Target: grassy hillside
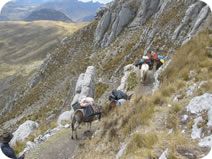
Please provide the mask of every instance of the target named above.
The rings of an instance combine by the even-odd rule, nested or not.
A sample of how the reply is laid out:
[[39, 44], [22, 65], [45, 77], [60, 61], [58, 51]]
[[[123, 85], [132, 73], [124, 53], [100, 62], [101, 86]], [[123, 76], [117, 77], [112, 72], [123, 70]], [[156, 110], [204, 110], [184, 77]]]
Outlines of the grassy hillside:
[[86, 24], [80, 23], [81, 24], [75, 23], [68, 23], [48, 21], [37, 21], [33, 22], [0, 22], [0, 71], [1, 75], [0, 76], [0, 80], [6, 76], [12, 75], [21, 70], [27, 68], [28, 70], [23, 72], [29, 72], [37, 66], [41, 64], [42, 60], [46, 57], [47, 53], [49, 53], [56, 48], [58, 42], [62, 40], [66, 36], [68, 36], [85, 25]]
[[43, 62], [47, 54], [52, 54], [54, 49], [58, 47], [59, 42], [66, 37], [71, 35], [79, 29], [86, 25], [86, 23], [69, 23], [49, 21], [36, 21], [34, 22], [0, 22], [0, 114], [4, 114], [6, 112], [11, 108], [12, 102], [17, 96], [15, 95], [20, 95], [20, 91], [22, 94], [31, 76], [38, 68]]
[[[197, 141], [191, 139], [190, 135], [193, 119], [190, 119], [186, 125], [183, 125], [180, 121], [181, 116], [186, 112], [186, 106], [193, 96], [201, 95], [206, 92], [212, 92], [212, 80], [211, 67], [212, 65], [211, 52], [208, 48], [212, 46], [211, 31], [204, 31], [176, 51], [169, 66], [163, 73], [160, 78], [162, 82], [159, 89], [152, 95], [146, 95], [142, 90], [142, 86], [137, 86], [132, 101], [121, 107], [119, 107], [109, 112], [107, 116], [104, 117], [103, 122], [100, 123], [98, 132], [92, 140], [85, 141], [84, 146], [78, 153], [78, 158], [93, 158], [94, 156], [97, 158], [114, 158], [120, 149], [120, 144], [124, 146], [122, 158], [158, 158], [167, 147], [169, 151], [169, 159], [186, 159], [186, 153], [190, 152], [199, 158], [202, 154], [207, 153], [207, 149], [201, 148], [198, 145]], [[206, 81], [200, 88], [194, 91], [192, 97], [186, 95], [186, 90], [195, 83], [203, 82], [201, 81]], [[180, 94], [183, 97], [177, 102], [173, 102], [173, 97]], [[192, 71], [197, 73], [194, 78], [189, 77]], [[187, 130], [182, 134], [182, 129]], [[93, 153], [95, 150], [95, 156]]]

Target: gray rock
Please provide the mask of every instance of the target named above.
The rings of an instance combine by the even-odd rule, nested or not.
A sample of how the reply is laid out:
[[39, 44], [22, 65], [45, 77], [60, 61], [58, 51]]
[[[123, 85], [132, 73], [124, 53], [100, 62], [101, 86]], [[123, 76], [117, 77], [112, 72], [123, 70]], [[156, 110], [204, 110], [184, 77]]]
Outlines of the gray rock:
[[120, 148], [120, 149], [116, 155], [116, 159], [118, 159], [122, 157], [125, 152], [126, 148], [127, 148], [127, 144], [122, 144]]
[[83, 72], [82, 75], [81, 73], [77, 81], [75, 89], [75, 93], [81, 93], [82, 86], [84, 78], [84, 74], [85, 75]]
[[141, 5], [142, 7], [141, 14], [140, 12], [141, 16], [140, 14], [141, 18], [141, 24], [142, 26], [145, 22], [146, 23], [147, 20], [158, 11], [159, 7], [160, 0], [143, 0]]
[[186, 124], [188, 122], [189, 116], [188, 115], [184, 115], [180, 118], [182, 119], [180, 120], [182, 124]]
[[188, 111], [194, 114], [198, 114], [204, 110], [208, 110], [212, 109], [212, 94], [208, 93], [206, 93], [200, 96], [194, 97], [187, 106], [187, 111]]
[[19, 126], [17, 130], [13, 133], [14, 137], [12, 139], [10, 143], [12, 144], [10, 145], [16, 145], [17, 142], [21, 142], [23, 141], [32, 133], [38, 128], [39, 124], [33, 121], [27, 120], [29, 121], [24, 122], [23, 124]]
[[137, 68], [132, 64], [130, 64], [124, 67], [124, 75], [121, 79], [121, 81], [119, 87], [116, 89], [119, 90], [126, 91], [127, 87], [127, 84], [128, 78], [130, 74], [130, 73], [134, 72], [137, 73], [138, 72], [138, 68]]
[[98, 24], [97, 29], [96, 27], [95, 38], [95, 42], [98, 43], [101, 39], [102, 41], [102, 39], [110, 24], [111, 20], [111, 12], [109, 11], [107, 11], [101, 19]]
[[[122, 6], [117, 6], [117, 10], [109, 9], [103, 16], [99, 22], [95, 33], [96, 37], [95, 40], [96, 44], [100, 43], [101, 46], [107, 46], [122, 32], [125, 27], [126, 26], [132, 21], [135, 16], [135, 12], [134, 8], [130, 7], [128, 4], [128, 2], [125, 3], [121, 4], [118, 4]], [[111, 30], [110, 28], [111, 26]]]
[[[177, 39], [179, 35], [186, 26], [190, 26], [187, 24], [191, 24], [189, 25], [193, 26], [195, 22], [194, 22], [198, 16], [198, 15], [200, 11], [204, 5], [204, 3], [199, 1], [195, 3], [190, 6], [189, 7], [186, 12], [184, 17], [181, 23], [176, 29], [173, 34], [172, 39], [172, 40], [176, 40]], [[191, 20], [192, 22], [192, 23], [190, 22]]]
[[204, 147], [212, 147], [212, 135], [205, 137], [204, 138], [200, 140], [199, 145], [199, 146]]
[[[192, 132], [191, 137], [194, 139], [198, 139], [196, 138], [202, 139], [200, 141], [199, 145], [204, 145], [208, 144], [208, 138], [210, 140], [211, 138], [210, 136], [206, 137], [203, 139], [200, 138], [202, 138], [203, 134], [202, 132], [202, 128], [198, 126], [198, 123], [201, 122], [207, 122], [208, 130], [211, 129], [212, 125], [212, 94], [208, 93], [206, 93], [200, 96], [194, 97], [187, 106], [187, 111], [188, 111], [195, 115], [196, 117], [194, 120], [194, 124], [192, 128]], [[204, 119], [201, 115], [202, 112], [207, 112], [208, 117], [207, 121], [202, 120]], [[211, 141], [209, 141], [209, 143], [212, 143]]]
[[200, 12], [194, 25], [191, 32], [189, 33], [188, 37], [190, 37], [195, 34], [200, 26], [206, 18], [210, 10], [209, 6], [206, 6], [202, 8]]
[[160, 159], [167, 159], [168, 157], [168, 147], [161, 155], [159, 158]]
[[89, 66], [86, 70], [86, 72], [80, 75], [77, 82], [76, 86], [75, 91], [76, 94], [75, 94], [73, 99], [71, 103], [71, 105], [75, 104], [75, 103], [80, 101], [82, 98], [86, 97], [90, 97], [94, 98], [95, 87], [96, 71], [95, 67], [93, 66]]
[[66, 111], [61, 114], [58, 118], [57, 122], [58, 126], [62, 126], [64, 123], [63, 122], [65, 121], [70, 122], [71, 120], [71, 116], [72, 118], [73, 111], [72, 110], [70, 111]]
[[199, 117], [194, 120], [194, 125], [192, 127], [192, 134], [191, 135], [192, 139], [197, 139], [201, 138], [202, 128], [200, 128], [198, 127], [198, 123], [203, 121], [202, 117]]

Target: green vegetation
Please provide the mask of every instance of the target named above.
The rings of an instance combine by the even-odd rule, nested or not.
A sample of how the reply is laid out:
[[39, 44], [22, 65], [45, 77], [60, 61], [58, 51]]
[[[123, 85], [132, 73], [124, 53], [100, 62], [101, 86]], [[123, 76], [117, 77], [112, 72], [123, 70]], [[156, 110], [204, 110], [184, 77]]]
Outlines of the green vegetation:
[[138, 81], [137, 76], [135, 72], [134, 72], [130, 73], [130, 74], [127, 81], [127, 91], [132, 90], [138, 85]]
[[103, 83], [99, 82], [101, 83], [97, 83], [95, 87], [95, 99], [99, 99], [104, 93], [108, 88], [109, 86], [107, 84]]
[[137, 150], [142, 148], [151, 149], [152, 149], [155, 143], [157, 143], [158, 139], [157, 134], [153, 133], [143, 134], [139, 134], [137, 133], [132, 136], [132, 140], [130, 142], [127, 147], [126, 154], [133, 153]]
[[18, 154], [23, 151], [24, 147], [25, 149], [26, 142], [17, 142], [14, 149], [15, 149], [15, 153]]

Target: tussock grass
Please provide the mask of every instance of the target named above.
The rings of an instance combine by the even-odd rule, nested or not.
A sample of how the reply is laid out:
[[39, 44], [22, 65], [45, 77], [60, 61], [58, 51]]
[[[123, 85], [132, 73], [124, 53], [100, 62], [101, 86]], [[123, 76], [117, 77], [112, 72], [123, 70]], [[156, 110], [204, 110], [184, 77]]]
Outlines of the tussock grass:
[[195, 37], [190, 41], [179, 49], [178, 49], [176, 53], [173, 57], [173, 59], [171, 63], [164, 73], [162, 73], [163, 79], [166, 79], [166, 81], [173, 82], [177, 79], [181, 79], [187, 81], [189, 76], [189, 72], [192, 70], [195, 70], [199, 72], [197, 78], [201, 78], [205, 74], [201, 71], [204, 67], [207, 71], [208, 70], [212, 64], [212, 60], [207, 55], [207, 48], [211, 43], [211, 41], [208, 34], [208, 31], [204, 31], [206, 32], [199, 33], [199, 35]]
[[97, 83], [95, 87], [95, 99], [99, 99], [104, 93], [108, 88], [109, 86], [107, 84], [103, 83]]
[[135, 72], [134, 72], [130, 73], [130, 74], [127, 80], [127, 91], [132, 90], [138, 85], [138, 80], [137, 76]]
[[26, 143], [27, 142], [16, 142], [16, 144], [14, 148], [16, 154], [18, 154], [24, 150]]
[[137, 133], [133, 135], [131, 140], [127, 147], [126, 152], [126, 154], [132, 153], [136, 152], [134, 151], [142, 148], [151, 149], [152, 149], [155, 143], [157, 143], [158, 139], [157, 134], [155, 133], [139, 134]]

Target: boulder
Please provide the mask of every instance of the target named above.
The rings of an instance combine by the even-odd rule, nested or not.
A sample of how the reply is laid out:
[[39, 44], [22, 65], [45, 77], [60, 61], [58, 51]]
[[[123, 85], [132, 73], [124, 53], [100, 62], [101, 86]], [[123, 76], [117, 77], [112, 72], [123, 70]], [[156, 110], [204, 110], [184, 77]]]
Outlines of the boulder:
[[73, 99], [71, 103], [71, 105], [75, 104], [75, 103], [80, 101], [82, 99], [86, 97], [90, 97], [94, 98], [95, 86], [96, 70], [97, 69], [93, 66], [89, 66], [88, 68], [87, 66], [86, 72], [81, 74], [80, 75], [76, 84], [75, 93], [77, 94], [75, 94]]
[[11, 141], [11, 145], [14, 145], [12, 146], [16, 145], [17, 142], [22, 142], [31, 134], [39, 127], [39, 124], [36, 122], [28, 120], [29, 121], [24, 122], [23, 124], [19, 126], [17, 130], [13, 133], [14, 136]]
[[[207, 123], [207, 127], [209, 131], [210, 130], [212, 126], [212, 94], [210, 93], [206, 93], [200, 96], [194, 97], [186, 107], [188, 112], [190, 112], [196, 116], [196, 117], [194, 120], [194, 124], [192, 128], [192, 132], [191, 136], [194, 140], [195, 139], [199, 138], [200, 140], [199, 146], [200, 145], [204, 147], [207, 146], [212, 146], [211, 137], [211, 136], [204, 137], [204, 135], [202, 132], [202, 127], [200, 127], [197, 125], [201, 122]], [[206, 116], [207, 115], [208, 116], [207, 121], [204, 121], [204, 119], [206, 118], [202, 117], [202, 112], [207, 112]], [[202, 138], [203, 137], [205, 138]]]
[[77, 81], [75, 89], [75, 93], [81, 93], [82, 86], [84, 78], [84, 74], [85, 75], [83, 72], [82, 75], [81, 73]]
[[58, 118], [57, 122], [58, 126], [63, 126], [64, 123], [62, 122], [70, 122], [71, 120], [71, 116], [72, 118], [73, 111], [72, 110], [70, 111], [66, 111], [61, 114]]
[[160, 159], [167, 159], [168, 157], [168, 147], [161, 155], [159, 158]]
[[121, 79], [121, 82], [118, 88], [117, 89], [117, 90], [126, 91], [127, 87], [127, 84], [128, 78], [130, 74], [130, 73], [134, 72], [137, 73], [139, 69], [134, 66], [133, 64], [130, 64], [124, 67], [124, 75]]
[[194, 97], [187, 106], [187, 111], [188, 111], [194, 114], [197, 114], [203, 111], [204, 110], [208, 110], [212, 109], [212, 94], [208, 93], [206, 93], [200, 96]]

